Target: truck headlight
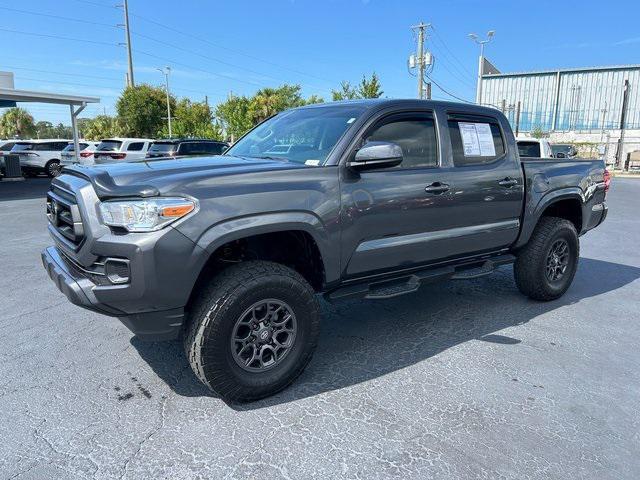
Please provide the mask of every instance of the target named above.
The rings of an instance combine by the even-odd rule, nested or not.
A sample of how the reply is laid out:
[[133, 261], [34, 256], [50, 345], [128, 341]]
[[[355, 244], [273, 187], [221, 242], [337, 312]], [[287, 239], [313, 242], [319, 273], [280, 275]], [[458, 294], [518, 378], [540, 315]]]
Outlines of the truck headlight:
[[104, 225], [123, 228], [130, 232], [149, 232], [161, 229], [196, 210], [198, 206], [197, 200], [182, 198], [157, 197], [155, 198], [125, 200], [121, 201], [107, 201], [100, 203], [99, 207]]

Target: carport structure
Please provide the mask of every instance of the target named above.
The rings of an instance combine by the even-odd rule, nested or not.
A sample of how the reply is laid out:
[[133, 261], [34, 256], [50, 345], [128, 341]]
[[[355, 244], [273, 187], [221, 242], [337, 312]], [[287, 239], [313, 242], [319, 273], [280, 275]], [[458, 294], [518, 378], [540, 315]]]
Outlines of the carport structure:
[[41, 103], [69, 105], [73, 135], [74, 153], [77, 161], [79, 153], [77, 121], [78, 116], [89, 103], [100, 103], [100, 97], [87, 97], [35, 91], [22, 90], [18, 90], [11, 88], [4, 88], [0, 87], [0, 108], [14, 106], [18, 103]]

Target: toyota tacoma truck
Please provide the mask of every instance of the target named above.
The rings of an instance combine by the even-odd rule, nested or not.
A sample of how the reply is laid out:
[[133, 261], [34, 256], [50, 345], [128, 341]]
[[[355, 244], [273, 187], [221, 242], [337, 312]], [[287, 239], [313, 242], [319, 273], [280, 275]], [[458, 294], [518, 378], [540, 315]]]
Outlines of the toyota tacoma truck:
[[52, 183], [45, 205], [53, 244], [40, 255], [49, 276], [73, 304], [119, 319], [138, 336], [150, 339], [183, 339], [186, 355], [196, 376], [209, 388], [229, 401], [250, 401], [273, 394], [291, 384], [310, 361], [320, 329], [319, 295], [333, 302], [354, 298], [383, 299], [414, 292], [423, 284], [444, 279], [466, 279], [486, 275], [502, 265], [513, 264], [516, 286], [524, 295], [543, 302], [559, 298], [570, 287], [579, 262], [579, 236], [601, 224], [607, 215], [606, 194], [608, 179], [603, 161], [521, 160], [512, 130], [505, 116], [495, 109], [456, 103], [410, 100], [367, 100], [306, 106], [277, 114], [250, 131], [221, 156], [159, 159], [112, 165], [66, 167]]

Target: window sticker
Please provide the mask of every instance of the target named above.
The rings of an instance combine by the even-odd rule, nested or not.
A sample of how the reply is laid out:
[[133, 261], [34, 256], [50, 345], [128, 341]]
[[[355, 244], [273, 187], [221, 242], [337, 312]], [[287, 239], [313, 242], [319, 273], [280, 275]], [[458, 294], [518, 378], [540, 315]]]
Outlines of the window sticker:
[[459, 122], [459, 128], [463, 145], [464, 157], [490, 156], [495, 156], [495, 146], [490, 125], [486, 123], [471, 123]]

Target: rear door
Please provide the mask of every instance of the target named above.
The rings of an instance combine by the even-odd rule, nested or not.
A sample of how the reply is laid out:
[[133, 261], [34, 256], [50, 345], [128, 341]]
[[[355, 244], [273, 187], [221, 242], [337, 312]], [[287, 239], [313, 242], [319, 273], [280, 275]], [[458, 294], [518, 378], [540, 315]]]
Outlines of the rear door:
[[471, 115], [447, 111], [446, 126], [452, 166], [450, 170], [452, 185], [451, 195], [458, 216], [452, 237], [459, 254], [475, 254], [500, 250], [509, 246], [517, 239], [524, 200], [524, 179], [519, 159], [513, 147], [514, 141], [506, 136], [510, 129], [505, 119], [488, 115]]

